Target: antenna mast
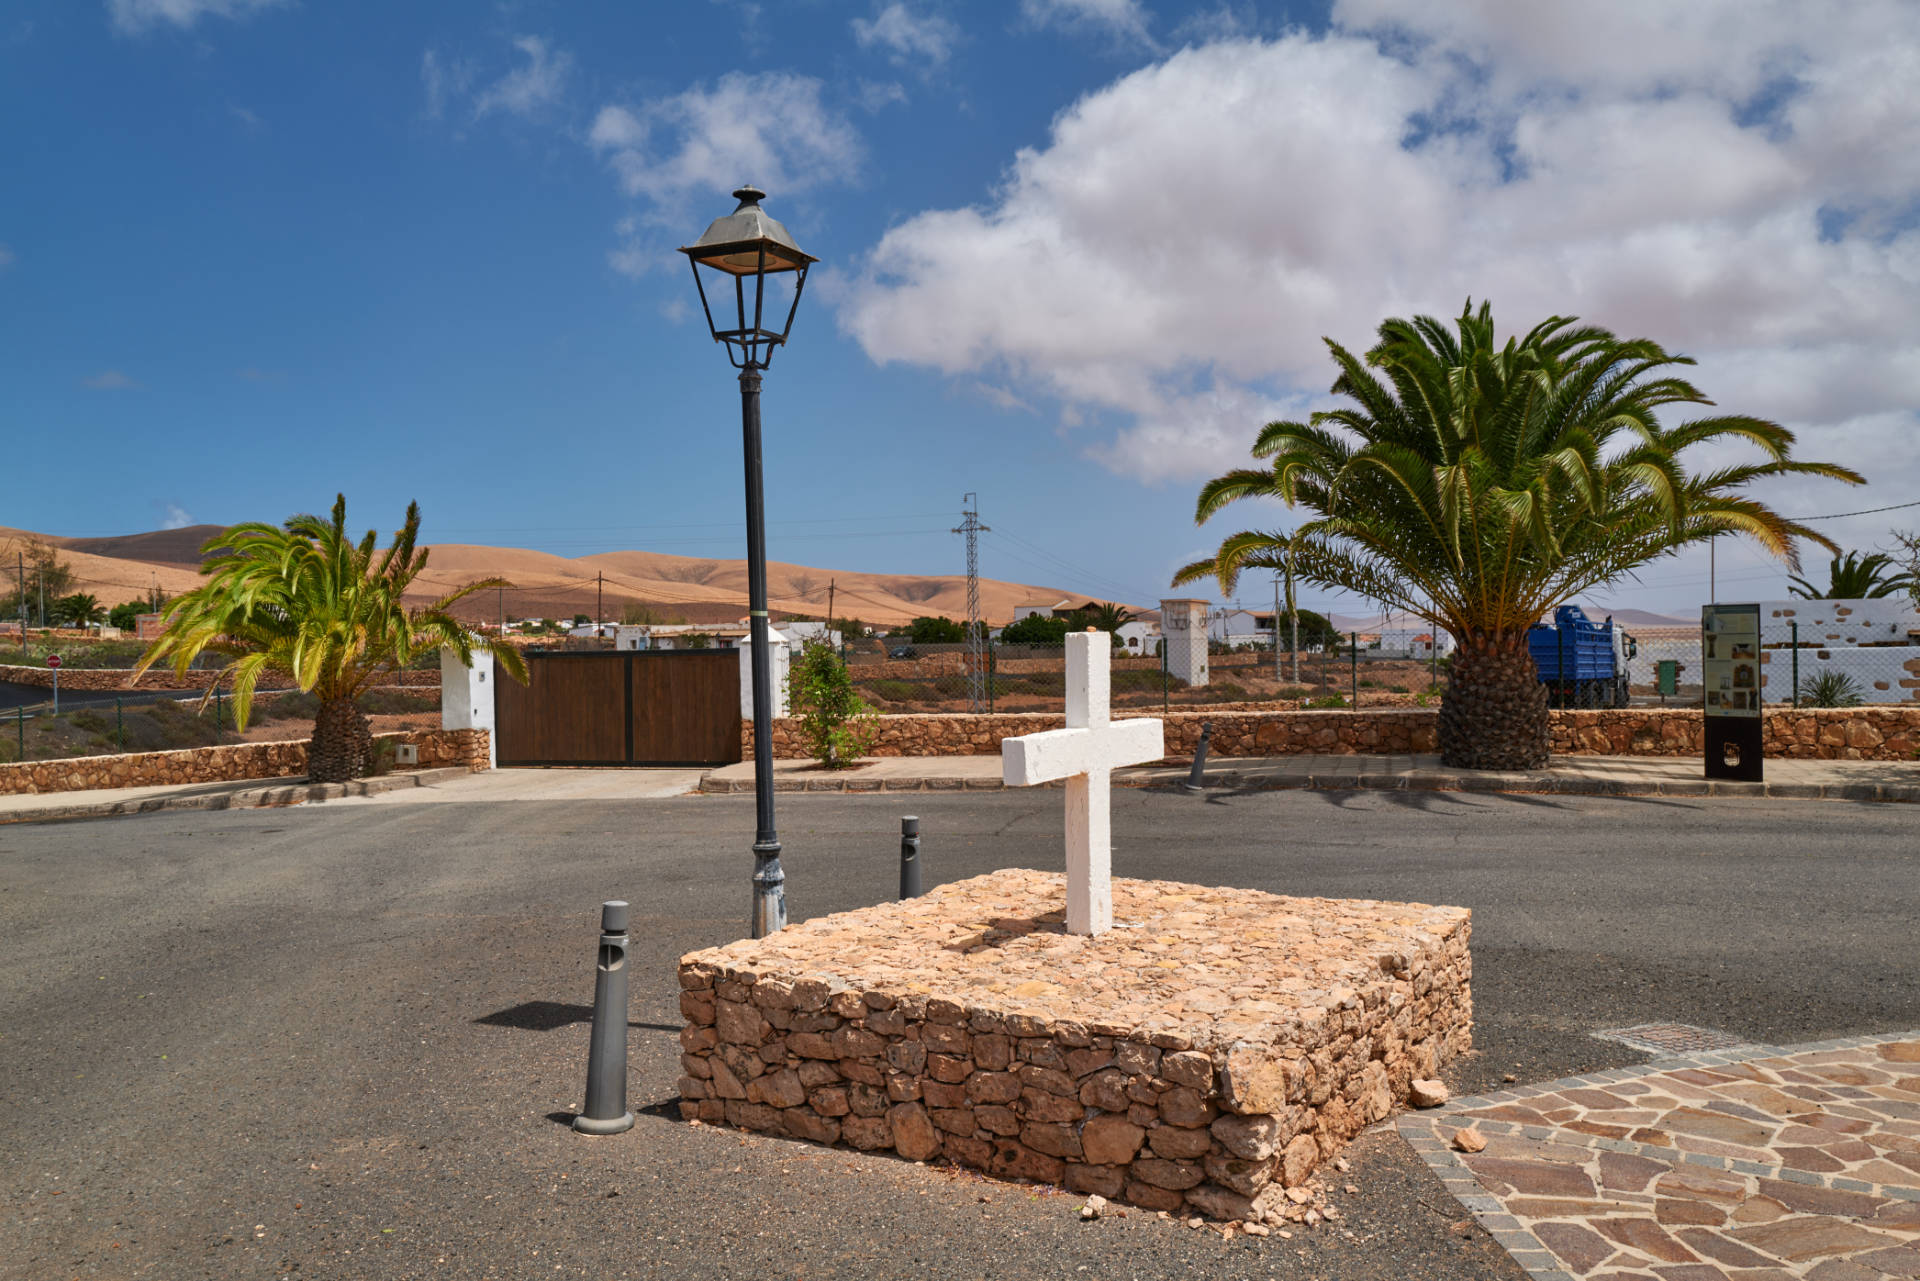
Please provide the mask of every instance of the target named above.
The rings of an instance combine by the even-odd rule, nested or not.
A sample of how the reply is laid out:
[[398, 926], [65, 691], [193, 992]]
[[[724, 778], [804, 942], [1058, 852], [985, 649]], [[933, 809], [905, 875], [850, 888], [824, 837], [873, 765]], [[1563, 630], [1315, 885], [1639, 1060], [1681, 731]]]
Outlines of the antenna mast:
[[979, 523], [977, 508], [977, 492], [968, 492], [963, 497], [963, 524], [951, 532], [964, 534], [966, 543], [967, 583], [966, 677], [970, 712], [977, 713], [986, 711], [986, 644], [985, 629], [980, 617], [977, 550], [977, 534], [990, 528]]

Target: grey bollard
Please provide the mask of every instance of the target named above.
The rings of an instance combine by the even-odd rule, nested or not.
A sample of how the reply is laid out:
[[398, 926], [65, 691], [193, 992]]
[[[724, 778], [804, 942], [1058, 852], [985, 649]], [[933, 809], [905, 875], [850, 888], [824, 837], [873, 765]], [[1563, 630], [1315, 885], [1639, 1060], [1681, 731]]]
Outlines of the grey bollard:
[[901, 900], [922, 895], [920, 851], [919, 819], [913, 815], [901, 818], [901, 838], [899, 896]]
[[573, 1128], [586, 1134], [605, 1135], [622, 1133], [632, 1127], [636, 1120], [626, 1106], [628, 1007], [628, 902], [615, 900], [602, 903], [602, 932], [599, 947], [584, 1111], [573, 1119]]
[[1204, 722], [1193, 760], [1188, 781], [1182, 786], [1185, 792], [1197, 794], [1203, 792], [1203, 776], [1210, 744], [1211, 722]]

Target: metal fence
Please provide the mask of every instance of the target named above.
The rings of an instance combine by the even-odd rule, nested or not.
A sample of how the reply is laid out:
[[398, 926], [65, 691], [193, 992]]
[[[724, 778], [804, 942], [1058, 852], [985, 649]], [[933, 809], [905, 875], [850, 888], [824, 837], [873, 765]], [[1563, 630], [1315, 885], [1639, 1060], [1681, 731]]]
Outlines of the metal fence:
[[[1896, 644], [1841, 646], [1827, 642], [1825, 637], [1805, 637], [1797, 621], [1766, 628], [1759, 651], [1761, 696], [1766, 704], [1793, 706], [1920, 705], [1920, 646]], [[1654, 638], [1637, 640], [1638, 653], [1630, 668], [1635, 695], [1659, 696], [1665, 684], [1665, 697], [1675, 705], [1697, 705], [1703, 700], [1701, 641], [1697, 635], [1685, 638]], [[1668, 680], [1662, 682], [1661, 664], [1674, 665]]]
[[[1215, 646], [1208, 659], [1209, 679], [1205, 685], [1191, 685], [1169, 672], [1163, 655], [1115, 647], [1111, 671], [1112, 704], [1117, 708], [1199, 709], [1241, 704], [1329, 708], [1435, 705], [1446, 678], [1445, 659], [1411, 657], [1367, 648], [1351, 636], [1343, 646], [1322, 650], [1276, 653], [1270, 645]], [[1065, 644], [991, 644], [979, 659], [969, 658], [964, 644], [918, 644], [898, 638], [874, 638], [849, 643], [841, 649], [856, 689], [869, 704], [884, 713], [1061, 712], [1065, 706]]]

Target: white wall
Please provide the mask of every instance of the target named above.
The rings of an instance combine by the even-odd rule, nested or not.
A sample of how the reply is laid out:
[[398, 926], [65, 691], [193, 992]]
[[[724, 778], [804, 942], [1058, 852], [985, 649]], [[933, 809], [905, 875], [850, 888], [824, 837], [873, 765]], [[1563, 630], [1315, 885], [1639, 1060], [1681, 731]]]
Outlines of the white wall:
[[[1804, 686], [1828, 671], [1851, 678], [1865, 703], [1920, 703], [1920, 646], [1886, 643], [1905, 640], [1920, 621], [1906, 597], [1871, 600], [1790, 600], [1760, 602], [1762, 634], [1762, 691], [1768, 703], [1790, 703], [1793, 694], [1794, 626], [1797, 622], [1799, 681]], [[1669, 639], [1637, 637], [1639, 655], [1630, 662], [1634, 683], [1652, 685], [1656, 661], [1670, 659], [1684, 664], [1679, 683], [1697, 686], [1703, 673], [1698, 636]]]

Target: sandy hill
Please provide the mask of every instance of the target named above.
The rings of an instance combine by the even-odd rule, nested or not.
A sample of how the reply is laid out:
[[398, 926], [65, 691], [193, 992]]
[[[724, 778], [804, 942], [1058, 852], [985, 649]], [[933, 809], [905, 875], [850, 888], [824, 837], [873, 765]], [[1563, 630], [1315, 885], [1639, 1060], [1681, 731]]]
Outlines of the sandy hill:
[[[428, 568], [416, 582], [418, 599], [426, 600], [477, 579], [501, 577], [514, 586], [475, 594], [458, 607], [463, 616], [490, 619], [498, 615], [556, 617], [600, 611], [614, 621], [629, 603], [647, 606], [661, 619], [705, 623], [735, 622], [746, 612], [746, 561], [707, 559], [629, 550], [572, 559], [533, 550], [461, 544], [432, 545]], [[201, 526], [89, 540], [54, 537], [0, 527], [0, 577], [10, 578], [16, 543], [34, 539], [56, 546], [74, 574], [76, 588], [111, 604], [142, 596], [154, 583], [171, 596], [199, 584], [199, 547], [221, 527]], [[866, 573], [770, 561], [768, 572], [770, 607], [778, 614], [826, 614], [831, 586], [833, 613], [885, 625], [924, 615], [965, 616], [965, 576], [924, 576]], [[1063, 588], [981, 579], [982, 615], [995, 623], [1009, 621], [1020, 604], [1050, 605], [1064, 597], [1090, 598]]]

